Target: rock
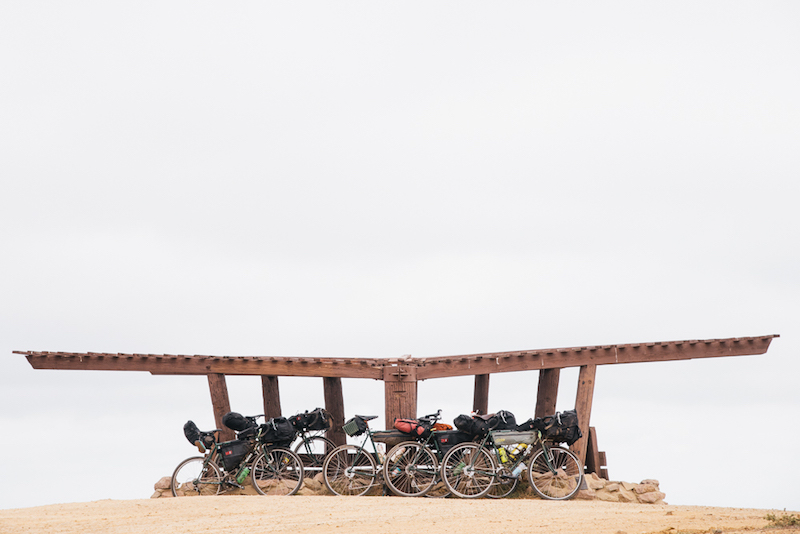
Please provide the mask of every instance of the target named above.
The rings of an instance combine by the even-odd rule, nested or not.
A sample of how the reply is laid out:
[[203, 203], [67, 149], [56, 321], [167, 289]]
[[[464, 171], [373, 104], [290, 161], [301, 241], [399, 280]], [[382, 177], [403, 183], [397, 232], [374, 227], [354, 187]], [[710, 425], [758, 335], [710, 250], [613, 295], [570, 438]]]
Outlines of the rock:
[[620, 482], [620, 485], [626, 490], [633, 491], [637, 485], [633, 483], [627, 482]]
[[633, 491], [625, 489], [624, 487], [621, 487], [618, 494], [619, 496], [619, 501], [622, 502], [633, 503], [637, 502], [636, 494]]
[[[161, 496], [161, 492], [159, 491], [154, 491], [156, 492], [152, 494], [150, 498], [152, 499], [156, 498], [160, 498]], [[170, 494], [171, 496], [171, 493]]]
[[322, 484], [313, 478], [304, 478], [303, 485], [312, 491], [316, 493], [320, 492], [322, 488]]
[[607, 502], [619, 502], [619, 493], [612, 493], [606, 490], [600, 490], [596, 492], [595, 499]]
[[634, 487], [634, 492], [641, 495], [642, 494], [658, 491], [657, 487], [651, 484], [641, 484]]
[[657, 487], [660, 485], [659, 481], [654, 479], [646, 479], [642, 481], [641, 480], [640, 484], [649, 484], [653, 485]]
[[587, 483], [588, 488], [594, 490], [598, 490], [604, 488], [606, 484], [606, 481], [598, 477], [595, 473], [591, 473], [585, 477], [586, 485]]
[[596, 491], [589, 489], [585, 489], [583, 490], [579, 490], [576, 494], [574, 498], [580, 500], [594, 500], [596, 495]]
[[665, 496], [665, 494], [659, 491], [654, 491], [650, 492], [644, 493], [638, 495], [639, 502], [647, 504], [663, 504], [663, 500]]
[[620, 487], [621, 486], [617, 483], [610, 483], [605, 486], [606, 491], [613, 492], [619, 491]]
[[154, 489], [159, 490], [165, 490], [170, 489], [171, 485], [171, 477], [163, 477], [157, 481], [154, 485]]

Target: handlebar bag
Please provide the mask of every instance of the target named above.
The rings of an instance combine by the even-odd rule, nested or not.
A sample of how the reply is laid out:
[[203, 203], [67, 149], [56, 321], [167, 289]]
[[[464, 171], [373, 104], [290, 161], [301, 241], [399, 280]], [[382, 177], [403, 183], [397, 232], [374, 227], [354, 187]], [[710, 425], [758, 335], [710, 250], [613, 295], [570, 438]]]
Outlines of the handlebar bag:
[[542, 422], [544, 426], [543, 433], [547, 439], [559, 443], [563, 442], [570, 446], [583, 436], [579, 427], [578, 418], [576, 410], [569, 410], [562, 412], [557, 412], [555, 415], [542, 418]]
[[318, 430], [327, 430], [331, 428], [331, 417], [328, 411], [321, 408], [316, 408], [315, 410], [292, 416], [289, 420], [292, 425], [297, 431]]
[[296, 438], [296, 431], [290, 422], [285, 417], [275, 417], [265, 424], [261, 438], [262, 443], [269, 443], [281, 446], [287, 446]]

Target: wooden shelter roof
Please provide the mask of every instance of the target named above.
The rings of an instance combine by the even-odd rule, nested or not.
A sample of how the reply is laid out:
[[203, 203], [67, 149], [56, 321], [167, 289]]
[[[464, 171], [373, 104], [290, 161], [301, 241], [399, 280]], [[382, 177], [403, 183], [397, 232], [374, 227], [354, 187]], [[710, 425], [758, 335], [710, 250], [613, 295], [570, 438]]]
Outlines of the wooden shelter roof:
[[159, 375], [204, 375], [213, 374], [366, 378], [383, 379], [408, 372], [417, 380], [433, 378], [534, 370], [613, 364], [681, 360], [701, 358], [762, 354], [766, 352], [772, 339], [779, 335], [717, 339], [653, 342], [514, 351], [424, 358], [343, 358], [321, 357], [243, 356], [180, 355], [163, 354], [85, 353], [34, 351], [13, 351], [26, 356], [32, 367], [36, 369], [144, 371]]

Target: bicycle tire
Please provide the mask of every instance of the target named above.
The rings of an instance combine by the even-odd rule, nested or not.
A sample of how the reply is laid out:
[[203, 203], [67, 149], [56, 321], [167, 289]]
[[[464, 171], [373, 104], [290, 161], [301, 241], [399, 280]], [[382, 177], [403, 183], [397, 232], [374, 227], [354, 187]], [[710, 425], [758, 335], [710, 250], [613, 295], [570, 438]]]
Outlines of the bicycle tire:
[[294, 495], [302, 486], [304, 475], [303, 465], [299, 457], [288, 448], [275, 447], [266, 449], [256, 457], [251, 466], [251, 483], [258, 493], [262, 495]]
[[456, 496], [463, 498], [477, 498], [486, 495], [490, 490], [495, 478], [496, 466], [491, 454], [484, 448], [475, 443], [462, 443], [452, 448], [445, 456], [442, 461], [442, 476], [449, 491]]
[[364, 448], [353, 445], [343, 445], [336, 448], [327, 455], [323, 465], [323, 479], [326, 486], [332, 493], [342, 496], [360, 496], [365, 494], [373, 487], [377, 474], [376, 462]]
[[[528, 480], [534, 492], [543, 499], [554, 500], [564, 500], [572, 498], [580, 489], [583, 479], [583, 470], [577, 457], [570, 451], [561, 447], [548, 447], [550, 458], [548, 463], [545, 454], [545, 449], [541, 449], [533, 455], [528, 470]], [[551, 471], [550, 465], [556, 472]]]
[[321, 436], [311, 436], [303, 440], [299, 441], [292, 451], [300, 457], [305, 471], [312, 471], [316, 472], [321, 471], [325, 458], [329, 452], [336, 448], [335, 444], [331, 440]]
[[434, 454], [427, 448], [416, 442], [403, 442], [392, 448], [386, 455], [383, 467], [384, 480], [386, 484], [393, 493], [402, 497], [420, 497], [428, 493], [433, 487], [437, 479], [438, 464]]
[[216, 495], [222, 491], [222, 477], [218, 468], [213, 462], [206, 462], [205, 457], [191, 457], [184, 460], [175, 468], [171, 480], [171, 492], [174, 497]]

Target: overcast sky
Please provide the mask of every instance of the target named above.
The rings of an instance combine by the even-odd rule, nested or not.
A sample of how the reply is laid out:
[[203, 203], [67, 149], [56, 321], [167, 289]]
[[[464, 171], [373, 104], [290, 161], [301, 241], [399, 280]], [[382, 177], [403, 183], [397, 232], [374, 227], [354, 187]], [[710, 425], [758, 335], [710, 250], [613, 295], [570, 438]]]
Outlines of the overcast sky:
[[[7, 483], [0, 488], [0, 508], [89, 500], [148, 498], [156, 481], [194, 451], [181, 433], [187, 418], [208, 429], [214, 425], [206, 379], [117, 372], [35, 371], [14, 350], [361, 357], [433, 356], [522, 349], [779, 334], [766, 355], [598, 368], [592, 419], [614, 480], [659, 479], [669, 503], [800, 509], [800, 392], [800, 246], [800, 7], [794, 2], [445, 2], [395, 3], [11, 2], [0, 3], [0, 420]], [[509, 409], [522, 421], [533, 415], [537, 372], [492, 375], [489, 410]], [[421, 382], [419, 414], [442, 408], [447, 421], [472, 409], [472, 378]], [[321, 379], [282, 379], [284, 415], [323, 405]], [[382, 382], [344, 380], [345, 413], [383, 413]], [[258, 378], [228, 378], [232, 409], [245, 413], [262, 413]], [[558, 409], [574, 407], [577, 370], [563, 372]]]

